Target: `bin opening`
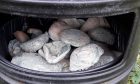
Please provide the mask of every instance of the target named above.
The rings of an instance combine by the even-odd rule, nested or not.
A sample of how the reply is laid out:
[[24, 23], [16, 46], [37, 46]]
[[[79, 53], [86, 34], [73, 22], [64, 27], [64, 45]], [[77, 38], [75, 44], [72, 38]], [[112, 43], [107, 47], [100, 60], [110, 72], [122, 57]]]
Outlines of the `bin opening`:
[[[0, 22], [1, 20], [0, 27], [0, 45], [1, 43], [0, 50], [0, 56], [4, 56], [3, 57], [8, 60], [6, 61], [11, 61], [12, 59], [11, 55], [9, 53], [8, 49], [8, 45], [11, 40], [15, 39], [15, 37], [13, 33], [17, 31], [27, 31], [29, 27], [30, 28], [37, 28], [43, 31], [43, 34], [46, 31], [48, 31], [50, 26], [54, 23], [53, 22], [57, 20], [57, 18], [38, 18], [26, 17], [10, 15], [2, 14], [1, 12], [0, 17]], [[119, 55], [119, 60], [115, 61], [113, 64], [113, 65], [121, 61], [122, 58], [123, 60], [123, 55], [124, 55], [127, 48], [127, 47], [132, 30], [135, 17], [135, 13], [129, 13], [125, 14], [119, 15], [104, 17], [108, 22], [110, 26], [111, 27], [106, 29], [108, 30], [115, 35], [115, 40], [113, 44], [111, 45], [109, 45], [107, 44], [110, 50], [112, 50], [117, 51], [122, 53], [120, 57]], [[88, 19], [86, 18], [79, 18], [77, 19], [82, 19], [86, 21]], [[105, 68], [111, 66], [112, 66], [112, 64], [108, 66], [103, 67]], [[71, 47], [74, 48], [75, 50], [75, 47]], [[88, 69], [92, 69], [92, 66], [91, 68]], [[102, 67], [101, 69], [103, 69]]]

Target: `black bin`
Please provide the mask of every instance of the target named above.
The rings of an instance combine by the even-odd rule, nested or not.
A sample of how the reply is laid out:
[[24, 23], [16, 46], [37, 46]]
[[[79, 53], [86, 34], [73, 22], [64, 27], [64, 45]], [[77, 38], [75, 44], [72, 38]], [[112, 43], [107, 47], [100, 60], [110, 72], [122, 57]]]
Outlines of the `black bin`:
[[[14, 84], [18, 83], [22, 83], [29, 84], [27, 83], [38, 84], [42, 83], [45, 84], [103, 84], [101, 83], [110, 84], [125, 84], [127, 81], [127, 77], [130, 72], [132, 69], [136, 61], [136, 59], [138, 52], [138, 47], [140, 40], [139, 34], [140, 30], [139, 26], [140, 26], [139, 16], [140, 16], [139, 6], [140, 2], [139, 0], [61, 0], [34, 0], [36, 1], [28, 0], [13, 0], [15, 1], [7, 0], [1, 0], [0, 3], [0, 73], [1, 81]], [[51, 73], [35, 71], [23, 68], [10, 63], [11, 58], [10, 58], [7, 47], [10, 40], [14, 38], [12, 34], [16, 31], [18, 30], [22, 30], [26, 29], [26, 25], [32, 27], [37, 23], [39, 25], [35, 25], [39, 28], [46, 28], [46, 29], [42, 29], [43, 31], [48, 29], [47, 28], [51, 25], [47, 25], [52, 23], [56, 18], [74, 18], [72, 17], [77, 18], [100, 17], [105, 17], [108, 21], [111, 26], [110, 30], [116, 34], [115, 44], [111, 47], [124, 53], [122, 55], [120, 58], [121, 60], [112, 65], [98, 69], [91, 69], [84, 71], [71, 72], [63, 73]]]

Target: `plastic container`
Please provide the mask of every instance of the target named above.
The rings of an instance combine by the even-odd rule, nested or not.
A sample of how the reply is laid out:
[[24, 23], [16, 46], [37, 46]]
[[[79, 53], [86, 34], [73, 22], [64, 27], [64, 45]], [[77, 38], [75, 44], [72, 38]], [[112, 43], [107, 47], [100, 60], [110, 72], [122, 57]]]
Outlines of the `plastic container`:
[[12, 14], [28, 16], [39, 17], [44, 17], [42, 18], [49, 17], [82, 17], [99, 16], [108, 16], [112, 15], [123, 14], [129, 12], [129, 11], [138, 7], [139, 7], [140, 1], [138, 0], [11, 0], [1, 0], [0, 3], [0, 12], [2, 12]]
[[[14, 14], [22, 16], [29, 16], [47, 18], [47, 17], [52, 18], [66, 17], [71, 18], [71, 17], [82, 18], [93, 16], [106, 16], [107, 19], [111, 25], [111, 29], [110, 30], [116, 34], [115, 44], [112, 47], [112, 49], [115, 49], [120, 51], [124, 53], [121, 57], [122, 60], [118, 61], [117, 63], [110, 67], [106, 67], [102, 69], [99, 70], [91, 69], [84, 71], [77, 72], [59, 73], [54, 73], [40, 72], [27, 69], [16, 66], [9, 62], [11, 58], [7, 58], [9, 54], [8, 55], [7, 47], [8, 43], [12, 38], [13, 40], [12, 32], [19, 30], [26, 29], [25, 19], [24, 17], [5, 15], [6, 14], [1, 14], [0, 19], [1, 23], [0, 24], [1, 28], [0, 29], [0, 45], [1, 43], [0, 50], [0, 77], [7, 82], [15, 84], [18, 83], [30, 83], [37, 84], [41, 83], [48, 84], [102, 84], [100, 83], [113, 84], [120, 83], [125, 84], [128, 75], [132, 69], [134, 64], [135, 64], [137, 55], [138, 53], [138, 45], [140, 41], [139, 32], [140, 32], [139, 9], [138, 9], [140, 2], [139, 0], [85, 0], [69, 0], [71, 1], [61, 0], [63, 1], [57, 0], [50, 1], [48, 0], [34, 0], [36, 1], [28, 0], [13, 0], [15, 1], [7, 0], [1, 0], [0, 3], [0, 12], [6, 13], [14, 15]], [[46, 30], [48, 26], [44, 24], [48, 22], [44, 22], [43, 23], [46, 27], [45, 26]], [[13, 18], [16, 18], [15, 17], [19, 19], [14, 21]], [[51, 18], [47, 21], [51, 23]], [[43, 25], [38, 25], [39, 29]]]

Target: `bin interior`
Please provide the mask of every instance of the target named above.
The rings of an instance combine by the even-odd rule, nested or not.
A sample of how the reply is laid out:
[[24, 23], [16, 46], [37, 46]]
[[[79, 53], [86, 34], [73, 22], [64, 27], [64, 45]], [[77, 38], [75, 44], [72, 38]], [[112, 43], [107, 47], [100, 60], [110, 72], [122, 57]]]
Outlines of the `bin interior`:
[[[50, 26], [56, 19], [54, 18], [37, 18], [21, 16], [10, 15], [1, 13], [0, 16], [0, 56], [2, 56], [9, 61], [11, 61], [11, 57], [8, 52], [8, 45], [9, 41], [15, 38], [13, 34], [15, 31], [20, 30], [26, 30], [28, 28], [38, 28], [44, 31], [48, 30]], [[111, 26], [112, 27], [108, 29], [112, 30], [110, 31], [115, 34], [115, 41], [114, 45], [110, 46], [110, 49], [116, 50], [124, 53], [122, 54], [121, 59], [125, 53], [125, 51], [127, 47], [130, 37], [133, 26], [135, 15], [135, 13], [127, 13], [129, 14], [124, 14], [120, 15], [112, 16], [105, 17]], [[82, 19], [86, 19], [88, 18], [84, 18]]]

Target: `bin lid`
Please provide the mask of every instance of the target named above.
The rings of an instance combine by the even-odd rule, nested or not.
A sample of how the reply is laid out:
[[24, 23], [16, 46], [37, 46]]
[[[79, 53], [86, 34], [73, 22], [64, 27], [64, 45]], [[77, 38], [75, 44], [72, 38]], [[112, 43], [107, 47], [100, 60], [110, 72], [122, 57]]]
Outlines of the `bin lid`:
[[83, 17], [96, 16], [111, 15], [128, 12], [130, 10], [135, 8], [139, 6], [140, 2], [140, 0], [0, 0], [0, 12], [8, 13], [11, 14], [22, 15], [38, 17]]

